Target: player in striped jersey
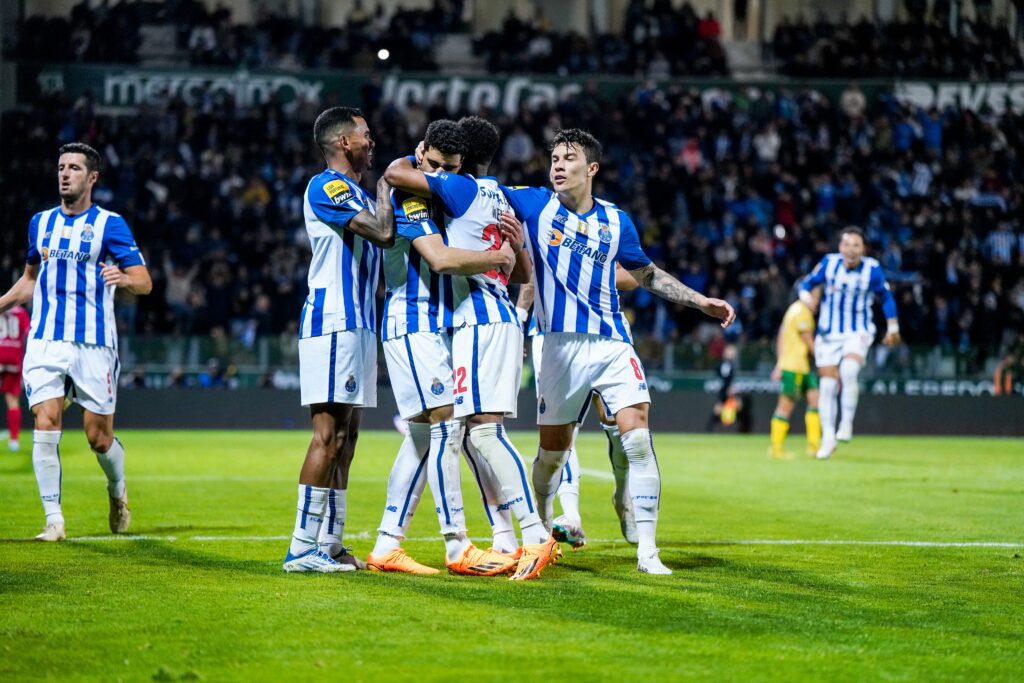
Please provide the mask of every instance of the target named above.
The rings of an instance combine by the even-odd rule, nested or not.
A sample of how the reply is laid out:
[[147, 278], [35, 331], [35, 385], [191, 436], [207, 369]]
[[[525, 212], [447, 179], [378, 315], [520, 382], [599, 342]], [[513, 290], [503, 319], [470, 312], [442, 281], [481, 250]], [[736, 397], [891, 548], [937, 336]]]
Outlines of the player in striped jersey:
[[[522, 365], [522, 332], [506, 287], [511, 276], [496, 270], [472, 276], [454, 278], [453, 349], [455, 417], [464, 420], [468, 433], [467, 444], [472, 455], [477, 454], [490, 466], [502, 487], [502, 502], [509, 506], [519, 522], [523, 544], [513, 580], [535, 579], [554, 556], [558, 546], [537, 514], [527, 480], [525, 464], [507, 436], [502, 423], [505, 415], [515, 415]], [[477, 251], [500, 250], [505, 239], [501, 226], [501, 215], [512, 212], [497, 180], [485, 174], [500, 142], [496, 127], [479, 117], [467, 117], [458, 122], [466, 135], [468, 152], [463, 167], [467, 174], [422, 173], [405, 160], [396, 160], [385, 173], [393, 186], [421, 196], [432, 196], [440, 202], [450, 219], [446, 228], [450, 246]], [[529, 258], [518, 258], [512, 276], [521, 283], [529, 280]], [[522, 256], [522, 242], [511, 245], [518, 256]]]
[[33, 301], [32, 319], [23, 367], [24, 386], [34, 416], [33, 463], [47, 524], [37, 540], [58, 541], [67, 537], [61, 505], [61, 465], [59, 452], [65, 396], [70, 388], [70, 398], [81, 406], [87, 440], [107, 478], [110, 530], [115, 533], [127, 532], [131, 519], [124, 477], [124, 448], [112, 432], [119, 368], [113, 299], [116, 287], [140, 296], [152, 290], [151, 277], [128, 225], [121, 216], [92, 203], [92, 191], [100, 174], [101, 158], [94, 149], [80, 142], [62, 146], [58, 162], [59, 206], [34, 215], [29, 224], [29, 241], [24, 274], [0, 300], [0, 314], [15, 305]]
[[[566, 463], [563, 469], [557, 495], [563, 513], [552, 521], [552, 535], [560, 542], [568, 542], [576, 549], [586, 544], [579, 507], [579, 491], [582, 474], [575, 445], [577, 437], [592, 404], [597, 412], [598, 420], [608, 440], [608, 455], [615, 481], [612, 497], [613, 507], [619, 520], [622, 536], [630, 543], [637, 543], [636, 527], [632, 504], [628, 489], [628, 461], [623, 450], [615, 418], [597, 393], [592, 392], [592, 400], [586, 403], [577, 420]], [[535, 279], [521, 287], [517, 301], [517, 312], [522, 322], [527, 323], [527, 337], [532, 338], [531, 353], [538, 401], [540, 397], [540, 385], [539, 376], [542, 364], [544, 335], [537, 325], [537, 316], [531, 313], [535, 297]], [[638, 286], [636, 280], [620, 266], [616, 265], [615, 288], [620, 291], [634, 291]]]
[[693, 307], [729, 326], [736, 315], [726, 301], [704, 297], [653, 264], [641, 249], [637, 230], [628, 216], [611, 203], [592, 197], [593, 179], [599, 169], [601, 146], [591, 134], [578, 129], [559, 131], [552, 144], [550, 175], [554, 191], [543, 188], [505, 189], [510, 203], [526, 226], [528, 247], [535, 266], [537, 313], [544, 340], [538, 419], [540, 426], [540, 446], [533, 470], [533, 485], [544, 522], [551, 525], [554, 497], [571, 444], [577, 414], [595, 389], [614, 414], [629, 463], [628, 484], [634, 508], [638, 538], [638, 571], [669, 575], [671, 571], [660, 561], [655, 540], [660, 491], [660, 475], [648, 425], [650, 397], [642, 367], [633, 347], [628, 325], [620, 309], [615, 284], [615, 265], [620, 262], [643, 287], [672, 302]]
[[[511, 272], [516, 258], [509, 245], [490, 252], [447, 247], [443, 216], [435, 222], [435, 201], [395, 189], [390, 194], [397, 232], [395, 245], [384, 252], [384, 275], [387, 288], [381, 334], [391, 382], [401, 418], [408, 421], [408, 430], [389, 476], [385, 509], [374, 548], [366, 562], [372, 570], [426, 574], [438, 572], [411, 559], [400, 546], [420, 498], [425, 480], [429, 481], [446, 547], [446, 564], [452, 573], [480, 575], [507, 573], [515, 563], [503, 554], [477, 549], [467, 538], [459, 472], [459, 427], [453, 419], [453, 378], [450, 331], [453, 325], [453, 275], [472, 275], [494, 270]], [[431, 123], [416, 156], [406, 158], [418, 168], [458, 174], [466, 148], [465, 137], [455, 121], [442, 120]]]
[[362, 408], [376, 406], [376, 360], [377, 349], [375, 299], [381, 259], [380, 247], [391, 247], [395, 239], [388, 185], [382, 178], [377, 185], [377, 204], [359, 185], [362, 175], [372, 164], [373, 142], [367, 123], [358, 108], [336, 107], [321, 112], [314, 124], [313, 137], [328, 167], [310, 180], [304, 195], [304, 217], [313, 253], [308, 275], [309, 293], [301, 312], [299, 342], [301, 404], [310, 407], [313, 434], [299, 477], [296, 523], [283, 567], [288, 572], [347, 572], [364, 566], [342, 546], [349, 469], [354, 454]]
[[[820, 376], [819, 399], [819, 413], [822, 429], [822, 438], [817, 458], [828, 459], [834, 451], [838, 441], [849, 441], [852, 437], [853, 422], [859, 397], [859, 373], [876, 334], [871, 305], [878, 295], [888, 327], [883, 342], [889, 346], [899, 344], [900, 335], [895, 301], [878, 260], [864, 256], [865, 246], [864, 232], [857, 226], [849, 226], [842, 230], [838, 253], [828, 254], [800, 284], [799, 296], [809, 307], [814, 305], [813, 289], [824, 287], [818, 314], [818, 327], [814, 345], [815, 358]], [[841, 423], [836, 431], [836, 396], [840, 379], [842, 383], [840, 402], [842, 409]]]

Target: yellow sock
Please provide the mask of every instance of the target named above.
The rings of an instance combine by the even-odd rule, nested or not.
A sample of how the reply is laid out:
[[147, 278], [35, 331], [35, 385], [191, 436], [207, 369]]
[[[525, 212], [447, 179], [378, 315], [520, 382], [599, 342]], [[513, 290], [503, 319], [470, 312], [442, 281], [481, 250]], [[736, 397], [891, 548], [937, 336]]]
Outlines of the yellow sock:
[[808, 445], [809, 449], [818, 450], [821, 443], [821, 424], [818, 409], [808, 408], [805, 413], [805, 425]]
[[782, 453], [784, 442], [789, 430], [789, 420], [776, 414], [772, 418], [771, 423], [770, 436], [771, 446], [774, 453]]

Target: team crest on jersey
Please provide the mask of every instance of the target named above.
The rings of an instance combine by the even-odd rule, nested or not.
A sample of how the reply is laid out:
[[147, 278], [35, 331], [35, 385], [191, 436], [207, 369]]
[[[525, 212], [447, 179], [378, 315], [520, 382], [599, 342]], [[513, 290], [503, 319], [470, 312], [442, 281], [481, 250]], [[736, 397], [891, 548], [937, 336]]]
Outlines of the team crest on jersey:
[[587, 236], [589, 229], [588, 223], [582, 220], [578, 221], [577, 231], [576, 229], [577, 234]]
[[553, 229], [549, 235], [549, 239], [548, 242], [550, 246], [558, 246], [562, 243], [564, 235], [561, 231], [557, 229]]
[[94, 236], [94, 230], [92, 224], [86, 224], [83, 228], [81, 235], [81, 241], [85, 242], [89, 242], [93, 240]]
[[339, 205], [353, 198], [354, 194], [350, 186], [345, 182], [341, 180], [334, 180], [324, 184], [324, 192], [334, 204]]
[[415, 222], [419, 222], [429, 220], [429, 211], [424, 199], [418, 197], [415, 197], [404, 200], [402, 204], [402, 208], [408, 221]]
[[606, 244], [611, 243], [612, 239], [612, 234], [610, 228], [607, 224], [601, 223], [599, 225], [599, 238], [601, 242]]
[[435, 376], [432, 381], [431, 387], [431, 392], [436, 396], [441, 396], [444, 392], [444, 386], [442, 382]]
[[344, 386], [347, 393], [354, 393], [357, 389], [357, 384], [356, 380], [354, 376], [350, 374]]
[[540, 414], [544, 414], [546, 410], [546, 405], [543, 397], [541, 397], [539, 404], [539, 412]]

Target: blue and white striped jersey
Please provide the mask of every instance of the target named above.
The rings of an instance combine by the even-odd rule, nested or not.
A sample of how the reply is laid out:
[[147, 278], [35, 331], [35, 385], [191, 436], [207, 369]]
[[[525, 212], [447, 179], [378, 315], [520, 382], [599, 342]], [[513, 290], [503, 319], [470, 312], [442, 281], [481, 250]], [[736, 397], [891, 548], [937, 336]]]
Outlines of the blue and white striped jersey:
[[800, 290], [808, 292], [819, 286], [824, 286], [818, 317], [818, 334], [823, 336], [866, 332], [873, 336], [876, 331], [872, 314], [872, 303], [876, 295], [880, 297], [886, 319], [896, 318], [897, 312], [894, 298], [878, 261], [870, 257], [863, 257], [858, 267], [852, 270], [846, 268], [841, 254], [833, 253], [825, 256], [808, 276], [801, 281]]
[[453, 295], [452, 277], [433, 272], [412, 243], [420, 237], [439, 234], [445, 238], [442, 216], [435, 221], [434, 202], [393, 188], [391, 197], [396, 226], [396, 245], [384, 251], [384, 276], [387, 289], [380, 337], [385, 340], [416, 332], [441, 332], [453, 326]]
[[632, 343], [629, 325], [620, 309], [618, 293], [615, 286], [615, 262], [621, 263], [628, 271], [642, 268], [652, 263], [642, 250], [636, 228], [629, 216], [611, 203], [595, 198], [594, 208], [584, 214], [576, 214], [563, 206], [554, 192], [545, 188], [503, 188], [517, 215], [525, 224], [529, 249], [534, 265], [536, 288], [534, 311], [541, 332], [574, 332], [600, 335]]
[[121, 216], [95, 205], [79, 215], [68, 216], [58, 206], [32, 216], [29, 225], [29, 240], [26, 263], [41, 264], [34, 292], [29, 338], [50, 341], [68, 341], [117, 348], [117, 334], [114, 313], [114, 287], [105, 285], [100, 274], [103, 263], [116, 264], [123, 268], [145, 264], [129, 227]]
[[[450, 219], [446, 228], [448, 244], [454, 248], [476, 251], [496, 250], [500, 248], [503, 241], [498, 224], [502, 213], [512, 211], [496, 178], [453, 174], [440, 172], [425, 174], [433, 196], [440, 200]], [[453, 305], [453, 323], [456, 328], [466, 325], [480, 325], [501, 322], [508, 322], [519, 325], [514, 305], [507, 292], [507, 275], [496, 270], [476, 275], [452, 277], [454, 298]]]
[[356, 329], [376, 330], [375, 298], [380, 269], [381, 253], [379, 248], [346, 229], [350, 220], [364, 209], [375, 212], [375, 202], [354, 180], [333, 169], [328, 169], [311, 179], [304, 196], [304, 210], [305, 226], [311, 243], [312, 257], [307, 277], [309, 291], [300, 315], [299, 338], [317, 337], [337, 331]]

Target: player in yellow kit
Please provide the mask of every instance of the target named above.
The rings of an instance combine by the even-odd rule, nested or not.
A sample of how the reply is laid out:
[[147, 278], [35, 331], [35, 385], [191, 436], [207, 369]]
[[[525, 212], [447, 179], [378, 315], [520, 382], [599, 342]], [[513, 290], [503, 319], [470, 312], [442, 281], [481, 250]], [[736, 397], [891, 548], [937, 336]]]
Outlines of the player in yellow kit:
[[818, 379], [811, 366], [810, 359], [813, 355], [815, 325], [814, 312], [804, 301], [796, 300], [786, 311], [777, 338], [777, 363], [772, 373], [772, 378], [783, 383], [771, 424], [769, 456], [786, 460], [792, 457], [782, 448], [789, 429], [789, 418], [797, 401], [802, 397], [807, 399], [805, 418], [807, 438], [807, 452], [813, 456], [820, 446], [821, 426], [818, 411]]

